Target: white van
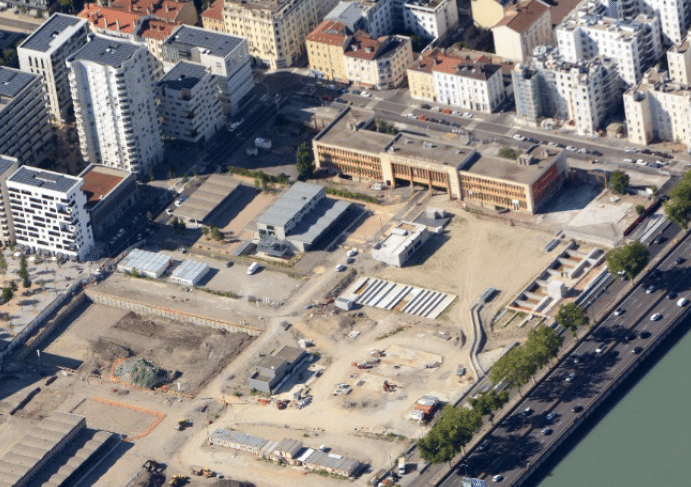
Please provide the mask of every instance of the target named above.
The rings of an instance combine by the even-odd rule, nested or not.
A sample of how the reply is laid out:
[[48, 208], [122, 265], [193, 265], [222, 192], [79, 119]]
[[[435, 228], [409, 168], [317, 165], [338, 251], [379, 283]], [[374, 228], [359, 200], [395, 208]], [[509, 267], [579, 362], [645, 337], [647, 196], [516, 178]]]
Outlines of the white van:
[[677, 306], [682, 307], [686, 306], [687, 305], [689, 301], [685, 298], [681, 298], [676, 302]]
[[255, 262], [256, 263], [253, 263], [248, 267], [247, 272], [248, 275], [251, 275], [258, 271], [260, 268], [259, 264]]

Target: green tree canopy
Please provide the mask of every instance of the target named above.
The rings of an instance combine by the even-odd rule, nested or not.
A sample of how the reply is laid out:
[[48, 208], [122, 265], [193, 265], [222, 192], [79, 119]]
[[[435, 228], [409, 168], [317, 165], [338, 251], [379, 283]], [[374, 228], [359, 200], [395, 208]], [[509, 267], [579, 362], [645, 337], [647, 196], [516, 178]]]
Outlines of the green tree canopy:
[[8, 303], [13, 297], [13, 291], [10, 287], [6, 287], [2, 289], [2, 298], [5, 303]]
[[611, 174], [608, 182], [609, 188], [613, 193], [618, 194], [625, 194], [629, 184], [629, 176], [625, 172], [618, 170], [614, 170]]
[[578, 327], [588, 324], [589, 319], [584, 309], [574, 302], [565, 305], [561, 305], [556, 316], [556, 320], [558, 324], [567, 329], [570, 329], [575, 334]]
[[311, 178], [314, 170], [313, 163], [314, 161], [312, 152], [307, 143], [303, 142], [297, 147], [296, 162], [297, 170], [300, 180], [306, 180]]
[[[533, 359], [540, 368], [547, 365], [552, 358], [557, 356], [559, 350], [563, 343], [563, 337], [558, 334], [554, 329], [545, 325], [541, 325], [529, 331], [528, 336], [528, 340], [525, 345], [526, 351]], [[589, 321], [586, 315], [585, 322]]]
[[631, 280], [646, 266], [649, 260], [649, 252], [647, 248], [637, 240], [626, 245], [614, 249], [609, 252], [606, 258], [609, 272], [617, 276], [620, 271], [624, 271]]
[[450, 462], [472, 438], [473, 433], [479, 429], [482, 424], [482, 417], [475, 409], [457, 408], [447, 405], [444, 409], [441, 417], [430, 431], [427, 436], [417, 441], [421, 457], [425, 460], [436, 464]]
[[687, 229], [687, 215], [691, 209], [691, 172], [687, 172], [677, 186], [670, 191], [669, 198], [665, 203], [665, 212], [669, 218], [683, 228]]

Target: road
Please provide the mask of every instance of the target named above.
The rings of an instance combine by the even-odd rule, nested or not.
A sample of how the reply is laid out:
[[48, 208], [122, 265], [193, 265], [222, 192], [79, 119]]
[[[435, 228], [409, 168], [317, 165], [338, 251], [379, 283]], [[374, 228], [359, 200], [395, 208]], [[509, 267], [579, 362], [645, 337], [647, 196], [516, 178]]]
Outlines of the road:
[[[678, 306], [677, 300], [683, 297], [691, 298], [691, 238], [684, 237], [680, 245], [631, 291], [619, 306], [621, 314], [611, 313], [595, 327], [586, 339], [554, 368], [526, 398], [516, 405], [511, 415], [489, 433], [478, 446], [473, 449], [440, 485], [444, 487], [457, 486], [460, 476], [483, 478], [491, 484], [515, 485], [529, 466], [537, 460], [576, 421], [586, 414], [602, 393], [609, 387], [637, 360], [646, 354], [646, 347], [666, 331], [666, 327], [686, 311], [686, 306]], [[495, 483], [491, 479], [497, 474], [504, 478]], [[674, 228], [670, 227], [665, 234], [673, 236]], [[655, 313], [661, 314], [658, 320], [651, 319]], [[648, 293], [648, 287], [652, 284], [656, 289]], [[550, 413], [554, 414], [553, 419], [547, 419]], [[567, 381], [571, 373], [573, 380]]]
[[38, 21], [34, 22], [0, 17], [0, 27], [5, 28], [12, 31], [21, 32], [28, 34], [32, 33], [36, 30], [42, 25], [43, 21]]

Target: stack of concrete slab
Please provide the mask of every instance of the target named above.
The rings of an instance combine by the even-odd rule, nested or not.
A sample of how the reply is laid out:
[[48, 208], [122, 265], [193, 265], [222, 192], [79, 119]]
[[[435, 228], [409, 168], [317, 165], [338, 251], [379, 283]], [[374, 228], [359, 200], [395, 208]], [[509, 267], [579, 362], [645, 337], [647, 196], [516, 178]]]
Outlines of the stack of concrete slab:
[[455, 300], [456, 296], [449, 294], [370, 277], [361, 277], [354, 282], [340, 297], [361, 305], [397, 311], [417, 316], [435, 319]]

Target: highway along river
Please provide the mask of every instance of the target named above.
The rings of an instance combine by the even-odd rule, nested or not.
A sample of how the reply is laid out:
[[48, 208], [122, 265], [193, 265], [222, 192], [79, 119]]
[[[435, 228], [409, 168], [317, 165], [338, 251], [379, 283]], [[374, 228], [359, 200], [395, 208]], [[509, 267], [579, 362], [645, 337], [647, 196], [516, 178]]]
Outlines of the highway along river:
[[654, 485], [691, 486], [691, 331], [691, 319], [686, 319], [667, 338], [623, 384], [584, 423], [524, 485], [544, 487], [648, 487]]

